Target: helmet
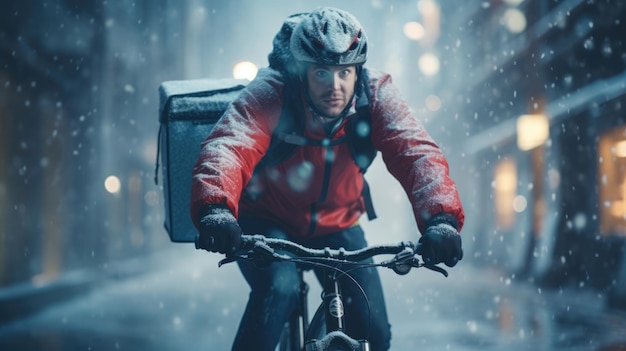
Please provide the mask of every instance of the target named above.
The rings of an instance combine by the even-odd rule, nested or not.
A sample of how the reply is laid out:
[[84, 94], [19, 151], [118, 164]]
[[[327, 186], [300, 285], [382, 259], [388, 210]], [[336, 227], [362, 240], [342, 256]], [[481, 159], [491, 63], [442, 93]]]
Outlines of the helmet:
[[331, 65], [361, 65], [367, 60], [367, 39], [360, 23], [354, 16], [345, 11], [330, 7], [324, 7], [311, 12], [300, 21], [294, 29], [290, 39], [290, 50], [296, 60], [300, 62]]

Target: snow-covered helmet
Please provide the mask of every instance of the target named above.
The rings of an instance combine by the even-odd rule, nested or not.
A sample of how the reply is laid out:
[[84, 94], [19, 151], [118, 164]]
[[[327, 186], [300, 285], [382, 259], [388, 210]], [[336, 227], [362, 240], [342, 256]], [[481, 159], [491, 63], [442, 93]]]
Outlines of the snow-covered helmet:
[[362, 65], [367, 60], [367, 39], [362, 27], [358, 20], [348, 12], [332, 7], [324, 7], [311, 12], [297, 24], [290, 39], [290, 50], [295, 59], [300, 62], [330, 65]]

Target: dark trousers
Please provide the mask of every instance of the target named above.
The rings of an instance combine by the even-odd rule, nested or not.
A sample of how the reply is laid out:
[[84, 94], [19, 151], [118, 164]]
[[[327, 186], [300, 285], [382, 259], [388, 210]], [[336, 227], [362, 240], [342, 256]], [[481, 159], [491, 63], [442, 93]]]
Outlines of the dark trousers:
[[[239, 261], [239, 267], [251, 289], [248, 302], [233, 345], [233, 351], [253, 350], [264, 351], [273, 351], [277, 345], [282, 329], [296, 305], [299, 292], [299, 283], [297, 270], [294, 263], [273, 263], [268, 267], [260, 268], [249, 262]], [[369, 339], [371, 350], [376, 351], [388, 350], [391, 336], [380, 278], [375, 267], [351, 271], [350, 275], [361, 287], [367, 296], [371, 308], [369, 308], [361, 290], [352, 280], [346, 277], [341, 283], [346, 318], [344, 331], [354, 339]], [[346, 230], [311, 240], [306, 246], [314, 248], [330, 247], [336, 249], [342, 247], [348, 250], [360, 249], [367, 246], [363, 230], [359, 225]], [[240, 224], [245, 234], [262, 234], [268, 237], [287, 239], [287, 235], [270, 222], [253, 219], [241, 219]], [[315, 270], [318, 278], [324, 277], [323, 272]]]

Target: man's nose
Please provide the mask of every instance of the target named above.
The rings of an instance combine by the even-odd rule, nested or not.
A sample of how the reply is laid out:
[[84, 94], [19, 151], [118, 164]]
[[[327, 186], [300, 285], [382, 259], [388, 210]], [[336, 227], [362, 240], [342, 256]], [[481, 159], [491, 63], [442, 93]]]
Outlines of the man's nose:
[[329, 77], [329, 83], [328, 81], [329, 88], [330, 88], [334, 90], [340, 89], [340, 79], [338, 75], [339, 74], [334, 74]]

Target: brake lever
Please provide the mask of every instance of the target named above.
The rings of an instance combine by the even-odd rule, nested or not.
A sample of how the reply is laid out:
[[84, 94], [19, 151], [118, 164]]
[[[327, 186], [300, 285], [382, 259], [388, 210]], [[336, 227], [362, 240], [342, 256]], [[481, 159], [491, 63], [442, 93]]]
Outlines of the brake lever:
[[237, 261], [241, 256], [234, 255], [232, 256], [228, 256], [218, 262], [218, 268], [222, 266], [223, 265]]
[[446, 277], [448, 277], [448, 272], [444, 269], [438, 266], [430, 264], [424, 264], [426, 263], [422, 264], [422, 267], [424, 267], [433, 271], [440, 273]]
[[228, 255], [223, 259], [218, 262], [218, 267], [221, 267], [222, 265], [234, 262], [240, 259], [247, 259], [253, 261], [257, 266], [262, 267], [266, 267], [272, 262], [271, 258], [275, 255], [275, 251], [268, 245], [265, 242], [259, 241], [254, 244], [254, 246], [248, 251], [242, 250], [240, 254]]
[[[445, 276], [443, 277], [447, 277], [449, 276], [448, 272], [444, 269], [440, 267], [433, 264], [422, 263], [421, 266], [436, 272], [440, 273]], [[422, 248], [422, 244], [418, 242], [415, 248], [416, 255], [417, 254], [421, 256], [423, 253]]]

